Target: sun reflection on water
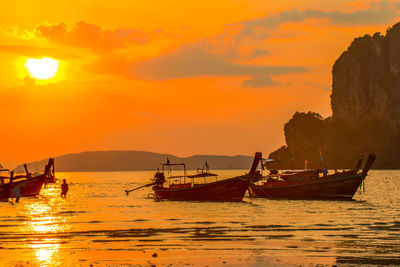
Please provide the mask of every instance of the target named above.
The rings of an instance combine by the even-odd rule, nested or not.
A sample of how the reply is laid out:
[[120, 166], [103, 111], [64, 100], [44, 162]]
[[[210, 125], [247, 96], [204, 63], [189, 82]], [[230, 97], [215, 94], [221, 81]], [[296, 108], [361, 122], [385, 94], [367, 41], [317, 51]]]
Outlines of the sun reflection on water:
[[62, 200], [58, 197], [59, 192], [56, 190], [55, 185], [44, 190], [41, 201], [36, 200], [31, 202], [26, 203], [26, 216], [30, 219], [21, 227], [21, 232], [29, 234], [30, 237], [27, 243], [27, 247], [31, 249], [33, 253], [33, 260], [41, 266], [45, 266], [56, 265], [57, 256], [61, 247], [62, 241], [60, 236], [70, 228], [67, 222], [67, 218], [60, 213], [64, 209]]
[[56, 253], [57, 255], [58, 249], [59, 251], [60, 244], [57, 243], [53, 243], [55, 239], [44, 239], [46, 240], [42, 240], [42, 242], [46, 242], [46, 244], [32, 244], [30, 245], [33, 250], [34, 248], [34, 251], [37, 261], [41, 263], [41, 265], [46, 264], [51, 265], [53, 262], [53, 258]]

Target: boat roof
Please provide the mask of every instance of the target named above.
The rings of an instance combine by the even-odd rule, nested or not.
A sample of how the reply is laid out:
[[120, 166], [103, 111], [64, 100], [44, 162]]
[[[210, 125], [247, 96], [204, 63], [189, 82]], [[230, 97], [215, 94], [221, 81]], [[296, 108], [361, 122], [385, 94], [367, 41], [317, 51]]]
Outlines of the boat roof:
[[185, 166], [185, 163], [163, 163], [165, 164], [161, 164], [164, 166]]
[[201, 172], [203, 173], [199, 173], [194, 175], [189, 175], [186, 177], [193, 178], [197, 178], [206, 177], [213, 176], [217, 176], [219, 175], [208, 172]]
[[[162, 164], [161, 164], [163, 168], [162, 170], [164, 171], [164, 167], [167, 166], [183, 166], [184, 168], [184, 175], [176, 175], [168, 177], [168, 179], [181, 178], [200, 178], [213, 176], [215, 177], [219, 175], [212, 173], [208, 172], [209, 166], [207, 162], [205, 162], [205, 164], [206, 170], [202, 169], [199, 168], [198, 171], [198, 173], [193, 175], [187, 175], [186, 172], [186, 164], [184, 163], [171, 163], [169, 159], [167, 157], [167, 162]], [[199, 172], [199, 170], [200, 170], [202, 171]]]
[[206, 177], [217, 176], [219, 175], [208, 172], [202, 172], [204, 173], [200, 173], [193, 175], [180, 175], [172, 176], [168, 177], [168, 179], [181, 178], [199, 178]]

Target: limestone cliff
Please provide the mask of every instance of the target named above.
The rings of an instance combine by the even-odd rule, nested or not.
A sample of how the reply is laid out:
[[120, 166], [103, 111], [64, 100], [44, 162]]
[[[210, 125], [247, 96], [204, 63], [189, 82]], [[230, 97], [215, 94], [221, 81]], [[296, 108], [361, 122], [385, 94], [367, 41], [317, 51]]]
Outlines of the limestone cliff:
[[[360, 155], [365, 155], [372, 152], [377, 154], [376, 168], [400, 168], [400, 22], [388, 29], [385, 36], [375, 32], [374, 36], [367, 35], [355, 39], [348, 48], [336, 61], [332, 70], [332, 93], [331, 98], [332, 116], [324, 120], [318, 113], [296, 113], [284, 128], [287, 146], [270, 154], [274, 157], [285, 158], [287, 160], [297, 159], [291, 165], [303, 167], [305, 158], [311, 163], [310, 167], [319, 167], [326, 164], [331, 168], [351, 167]], [[319, 157], [322, 150], [323, 160]]]
[[389, 125], [395, 129], [400, 129], [400, 22], [387, 30], [386, 37], [377, 32], [373, 36], [367, 35], [355, 39], [347, 50], [338, 59], [333, 66], [332, 75], [333, 80], [331, 101], [333, 116], [334, 120], [346, 121], [350, 123], [362, 120], [378, 120]]

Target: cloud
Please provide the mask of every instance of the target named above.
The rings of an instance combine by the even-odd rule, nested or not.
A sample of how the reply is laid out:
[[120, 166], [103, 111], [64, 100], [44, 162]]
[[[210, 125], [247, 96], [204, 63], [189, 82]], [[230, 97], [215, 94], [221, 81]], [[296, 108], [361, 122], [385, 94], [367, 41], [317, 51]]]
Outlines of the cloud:
[[264, 65], [255, 65], [239, 64], [228, 61], [221, 55], [215, 54], [210, 51], [208, 42], [199, 42], [194, 44], [190, 44], [182, 46], [175, 50], [162, 55], [158, 57], [133, 63], [130, 68], [130, 74], [133, 78], [148, 80], [166, 80], [190, 77], [207, 76], [250, 76], [253, 78], [245, 81], [244, 85], [248, 87], [256, 87], [267, 86], [275, 84], [269, 75], [279, 75], [293, 73], [301, 73], [306, 71], [306, 68], [302, 66], [286, 66]]
[[29, 93], [31, 90], [31, 88], [39, 88], [40, 90], [43, 88], [41, 85], [37, 85], [34, 79], [27, 76], [23, 79], [23, 84], [16, 86], [8, 87], [0, 86], [0, 99], [3, 101], [0, 101], [0, 109], [3, 113], [5, 109], [10, 109], [15, 110], [21, 108], [28, 103], [27, 99], [29, 99]]
[[99, 74], [104, 74], [119, 75], [130, 76], [128, 69], [131, 63], [124, 57], [123, 57], [119, 55], [108, 55], [106, 54], [101, 57], [96, 61], [86, 64], [83, 65], [84, 69], [88, 70], [87, 71]]
[[254, 75], [252, 78], [244, 81], [243, 84], [244, 87], [258, 88], [261, 87], [270, 86], [278, 84], [278, 83], [272, 80], [269, 76], [265, 75]]
[[399, 5], [390, 3], [386, 1], [379, 1], [371, 4], [369, 8], [351, 12], [333, 11], [327, 11], [316, 9], [311, 9], [297, 10], [295, 9], [283, 11], [275, 15], [265, 17], [260, 19], [245, 21], [239, 24], [246, 26], [257, 26], [273, 28], [288, 22], [301, 22], [310, 19], [327, 19], [332, 24], [344, 26], [361, 25], [369, 25], [379, 23], [389, 23], [399, 15]]
[[268, 55], [269, 53], [268, 51], [260, 49], [254, 49], [251, 55], [249, 55], [248, 59], [253, 59]]
[[54, 24], [48, 24], [48, 23], [37, 26], [35, 32], [37, 36], [45, 38], [53, 42], [84, 48], [88, 48], [99, 53], [106, 50], [118, 49], [127, 47], [132, 44], [146, 44], [149, 40], [149, 34], [143, 32], [135, 29], [123, 28], [111, 30], [100, 28], [99, 26], [82, 21], [71, 25], [68, 25], [64, 23]]
[[72, 54], [60, 52], [54, 49], [50, 48], [32, 46], [20, 45], [0, 45], [0, 53], [6, 53], [15, 54], [20, 56], [33, 57], [42, 57], [44, 56], [51, 57], [59, 59], [70, 59], [77, 58], [77, 56]]

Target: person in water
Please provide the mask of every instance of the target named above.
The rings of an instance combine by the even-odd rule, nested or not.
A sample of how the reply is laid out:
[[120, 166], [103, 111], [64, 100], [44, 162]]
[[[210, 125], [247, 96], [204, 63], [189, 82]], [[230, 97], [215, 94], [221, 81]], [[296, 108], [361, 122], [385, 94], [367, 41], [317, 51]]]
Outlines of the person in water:
[[10, 179], [10, 182], [8, 184], [9, 190], [9, 202], [13, 203], [12, 201], [15, 197], [15, 202], [18, 203], [20, 198], [21, 198], [21, 195], [18, 187], [16, 187], [12, 179]]
[[69, 189], [69, 187], [67, 183], [66, 184], [66, 179], [63, 179], [63, 184], [61, 186], [61, 197], [64, 197], [65, 198], [67, 193]]
[[19, 201], [21, 197], [21, 195], [18, 187], [14, 185], [12, 185], [12, 192], [13, 196], [11, 197], [15, 198], [16, 203], [19, 203]]
[[326, 166], [324, 166], [323, 170], [322, 168], [323, 175], [324, 177], [328, 175], [328, 170]]
[[9, 198], [13, 198], [13, 189], [14, 185], [13, 180], [11, 177], [10, 180], [8, 184], [7, 185], [7, 189], [9, 193]]

